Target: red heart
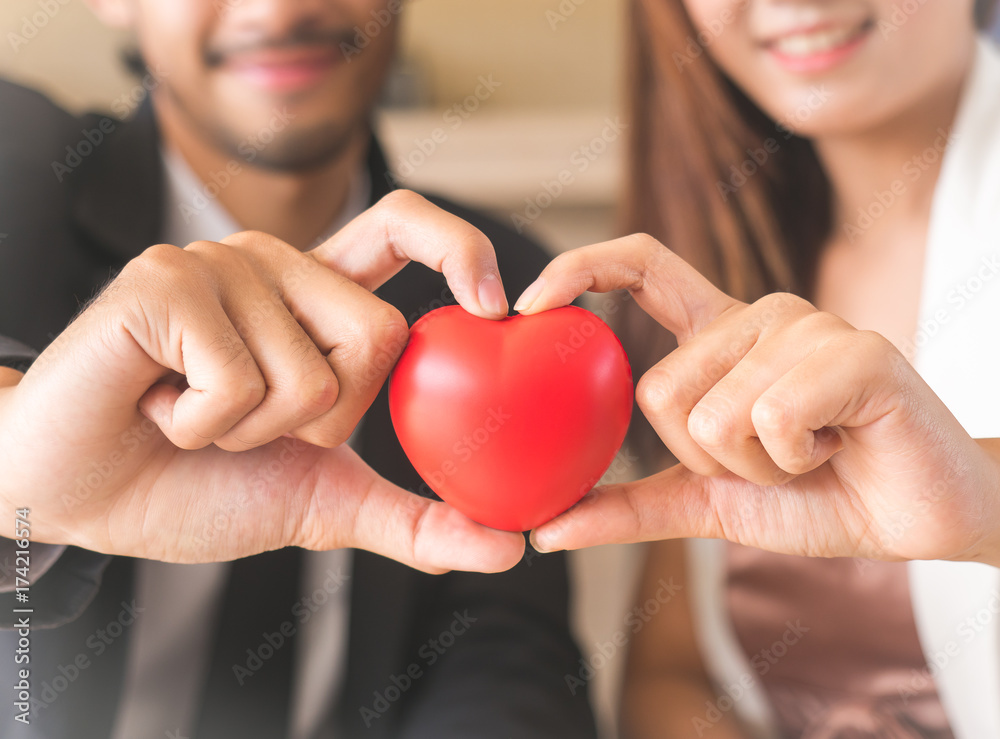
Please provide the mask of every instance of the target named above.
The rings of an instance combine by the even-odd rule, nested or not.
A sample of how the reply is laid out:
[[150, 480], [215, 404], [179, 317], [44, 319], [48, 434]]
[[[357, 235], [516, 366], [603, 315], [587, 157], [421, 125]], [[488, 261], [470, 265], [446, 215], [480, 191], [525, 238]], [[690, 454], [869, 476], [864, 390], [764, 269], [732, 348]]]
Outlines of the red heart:
[[631, 415], [633, 390], [630, 365], [619, 339], [596, 315], [577, 307], [565, 307], [530, 316], [513, 316], [496, 322], [476, 317], [453, 305], [433, 311], [413, 324], [408, 345], [391, 375], [389, 391], [390, 414], [401, 445], [417, 472], [443, 500], [477, 522], [502, 530], [521, 531], [534, 528], [569, 508], [592, 488], [611, 463], [624, 438]]

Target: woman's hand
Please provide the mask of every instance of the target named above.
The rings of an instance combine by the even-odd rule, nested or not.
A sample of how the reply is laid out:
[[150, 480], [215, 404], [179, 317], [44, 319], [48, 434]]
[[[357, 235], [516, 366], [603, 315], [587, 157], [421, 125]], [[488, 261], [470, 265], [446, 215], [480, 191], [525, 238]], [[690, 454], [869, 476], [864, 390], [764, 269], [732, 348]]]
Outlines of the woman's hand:
[[773, 551], [813, 556], [853, 556], [883, 559], [974, 559], [1000, 565], [1000, 443], [973, 440], [907, 361], [887, 340], [872, 332], [862, 331], [790, 294], [772, 294], [749, 306], [722, 293], [677, 256], [648, 236], [636, 235], [566, 253], [553, 261], [515, 307], [527, 315], [564, 305], [585, 291], [628, 289], [643, 309], [678, 337], [679, 347], [640, 378], [636, 402], [680, 464], [641, 481], [595, 489], [571, 510], [535, 530], [532, 539], [541, 551], [577, 548], [606, 543], [689, 537], [720, 538]]

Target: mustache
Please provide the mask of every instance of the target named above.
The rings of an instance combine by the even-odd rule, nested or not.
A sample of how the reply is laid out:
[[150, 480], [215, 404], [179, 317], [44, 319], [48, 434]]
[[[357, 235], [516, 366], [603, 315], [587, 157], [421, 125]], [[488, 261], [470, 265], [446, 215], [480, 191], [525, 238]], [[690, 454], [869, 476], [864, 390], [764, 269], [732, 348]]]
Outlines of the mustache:
[[203, 60], [207, 67], [216, 67], [222, 65], [229, 57], [247, 53], [275, 50], [292, 49], [302, 47], [327, 47], [340, 50], [342, 43], [352, 44], [356, 30], [344, 28], [322, 29], [310, 27], [301, 27], [281, 37], [267, 37], [226, 45], [213, 45], [206, 48], [203, 53]]

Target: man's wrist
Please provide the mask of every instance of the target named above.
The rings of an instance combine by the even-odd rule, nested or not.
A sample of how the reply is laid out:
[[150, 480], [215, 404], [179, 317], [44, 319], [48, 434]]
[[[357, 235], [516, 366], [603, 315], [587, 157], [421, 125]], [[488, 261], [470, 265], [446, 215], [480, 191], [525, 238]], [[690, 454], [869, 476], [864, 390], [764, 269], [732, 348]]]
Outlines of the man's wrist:
[[0, 369], [8, 368], [24, 374], [38, 355], [37, 351], [22, 343], [0, 335]]

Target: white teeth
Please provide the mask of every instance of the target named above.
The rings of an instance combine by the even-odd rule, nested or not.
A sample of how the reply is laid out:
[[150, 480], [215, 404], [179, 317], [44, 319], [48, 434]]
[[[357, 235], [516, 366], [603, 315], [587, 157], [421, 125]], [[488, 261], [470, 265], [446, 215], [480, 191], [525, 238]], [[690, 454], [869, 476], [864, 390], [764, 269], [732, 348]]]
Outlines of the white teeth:
[[841, 46], [858, 34], [858, 28], [852, 28], [826, 29], [810, 33], [797, 34], [783, 37], [774, 42], [773, 49], [786, 56], [792, 56], [805, 57], [830, 51]]

